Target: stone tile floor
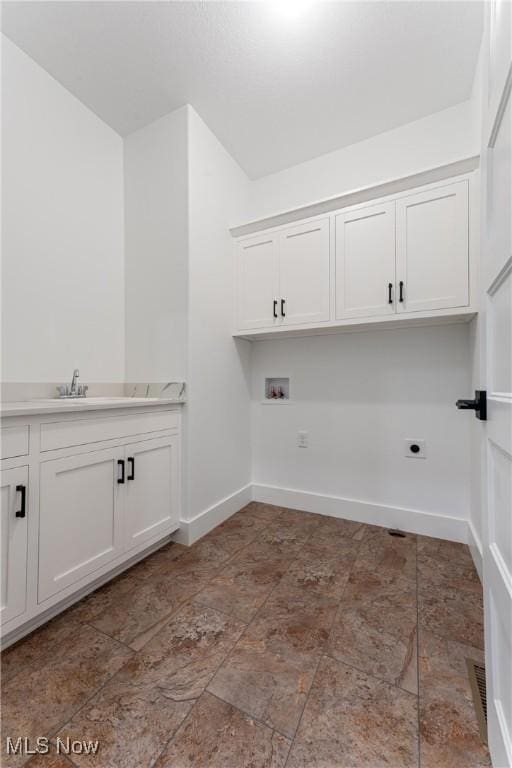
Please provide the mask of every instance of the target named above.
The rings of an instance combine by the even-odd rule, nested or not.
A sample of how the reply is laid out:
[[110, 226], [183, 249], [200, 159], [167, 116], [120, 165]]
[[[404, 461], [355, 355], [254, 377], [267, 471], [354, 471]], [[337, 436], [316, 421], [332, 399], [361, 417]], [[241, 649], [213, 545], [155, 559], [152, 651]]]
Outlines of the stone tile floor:
[[483, 659], [482, 592], [467, 546], [417, 536], [393, 537], [384, 529], [253, 502], [190, 548], [170, 543], [2, 654], [2, 745], [7, 736], [100, 741], [98, 754], [4, 756], [2, 764], [11, 768], [26, 763], [32, 768], [242, 768], [479, 768], [490, 765], [488, 754], [480, 742], [464, 658]]

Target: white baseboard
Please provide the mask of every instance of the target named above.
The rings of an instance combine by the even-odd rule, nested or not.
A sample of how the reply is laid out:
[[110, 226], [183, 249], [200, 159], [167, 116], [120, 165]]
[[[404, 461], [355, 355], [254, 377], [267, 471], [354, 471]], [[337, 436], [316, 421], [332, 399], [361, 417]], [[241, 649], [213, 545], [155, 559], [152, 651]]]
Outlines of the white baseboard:
[[259, 484], [253, 484], [253, 500], [272, 504], [354, 521], [398, 529], [408, 532], [464, 543], [468, 543], [468, 527], [467, 520], [447, 515], [434, 514], [417, 510], [382, 505], [365, 501]]
[[510, 768], [512, 765], [512, 741], [509, 735], [510, 731], [501, 701], [495, 699], [488, 701], [489, 713], [488, 721], [489, 725], [489, 744], [491, 753], [492, 765], [495, 768]]
[[477, 536], [467, 520], [451, 516], [398, 507], [393, 507], [359, 500], [255, 483], [247, 485], [220, 501], [191, 520], [180, 520], [180, 529], [172, 536], [173, 540], [189, 546], [253, 500], [285, 507], [392, 528], [396, 528], [409, 532], [470, 544], [477, 569], [481, 575], [481, 546]]
[[468, 521], [468, 545], [477, 571], [481, 582], [483, 582], [483, 553], [481, 540], [476, 530], [471, 521]]
[[190, 520], [181, 520], [179, 530], [172, 536], [173, 540], [188, 546], [192, 544], [207, 533], [230, 517], [246, 505], [252, 500], [252, 484], [250, 483], [223, 499]]

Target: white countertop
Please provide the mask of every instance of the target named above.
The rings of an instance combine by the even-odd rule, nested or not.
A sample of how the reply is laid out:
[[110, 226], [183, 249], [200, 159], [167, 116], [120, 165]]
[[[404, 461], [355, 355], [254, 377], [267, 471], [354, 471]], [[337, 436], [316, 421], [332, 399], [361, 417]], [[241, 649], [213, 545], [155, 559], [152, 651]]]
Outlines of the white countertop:
[[104, 410], [116, 408], [153, 407], [184, 403], [184, 399], [170, 398], [142, 397], [92, 397], [72, 399], [38, 399], [22, 401], [3, 402], [0, 406], [0, 417], [38, 415], [56, 413], [70, 413], [97, 410]]

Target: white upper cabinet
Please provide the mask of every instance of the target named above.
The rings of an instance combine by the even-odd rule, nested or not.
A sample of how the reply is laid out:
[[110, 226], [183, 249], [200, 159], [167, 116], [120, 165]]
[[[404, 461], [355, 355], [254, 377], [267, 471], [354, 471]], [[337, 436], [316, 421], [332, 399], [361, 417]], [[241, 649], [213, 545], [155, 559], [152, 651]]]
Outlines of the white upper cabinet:
[[312, 324], [328, 321], [330, 317], [330, 296], [329, 273], [330, 266], [329, 229], [329, 219], [325, 218], [289, 228], [279, 234], [279, 297], [278, 313], [283, 325]]
[[362, 323], [404, 321], [409, 317], [416, 322], [435, 317], [470, 319], [475, 310], [470, 299], [470, 268], [470, 230], [469, 203], [470, 177], [465, 176], [456, 181], [439, 182], [408, 192], [310, 218], [241, 239], [237, 244], [238, 291], [237, 295], [238, 335], [250, 337], [264, 337], [273, 333], [295, 335], [303, 331], [319, 331]]
[[237, 287], [238, 299], [237, 306], [238, 328], [243, 329], [254, 329], [272, 326], [273, 322], [277, 320], [278, 268], [277, 261], [277, 235], [266, 235], [245, 240], [238, 244], [237, 263]]
[[395, 202], [345, 212], [336, 216], [336, 259], [335, 263], [336, 297], [336, 319], [390, 315], [395, 312]]
[[0, 616], [2, 624], [24, 613], [26, 604], [27, 564], [27, 530], [28, 500], [28, 467], [24, 466], [2, 471], [0, 478], [1, 556], [1, 597]]
[[403, 313], [461, 307], [469, 304], [468, 215], [468, 181], [463, 181], [399, 199], [396, 203], [397, 248], [396, 255], [397, 311]]

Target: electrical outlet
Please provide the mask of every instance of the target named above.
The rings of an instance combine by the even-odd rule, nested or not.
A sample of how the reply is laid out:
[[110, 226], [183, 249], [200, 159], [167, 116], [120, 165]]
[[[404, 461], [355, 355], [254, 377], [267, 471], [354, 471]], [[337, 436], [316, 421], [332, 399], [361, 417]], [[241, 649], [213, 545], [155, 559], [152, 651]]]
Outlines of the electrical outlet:
[[427, 454], [426, 453], [426, 443], [424, 439], [405, 439], [404, 443], [405, 449], [405, 456], [411, 458], [418, 458], [425, 459]]
[[301, 448], [307, 448], [309, 445], [309, 433], [306, 431], [298, 431], [297, 436], [297, 446]]

